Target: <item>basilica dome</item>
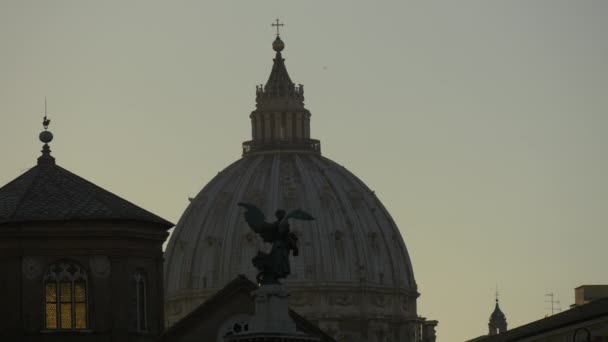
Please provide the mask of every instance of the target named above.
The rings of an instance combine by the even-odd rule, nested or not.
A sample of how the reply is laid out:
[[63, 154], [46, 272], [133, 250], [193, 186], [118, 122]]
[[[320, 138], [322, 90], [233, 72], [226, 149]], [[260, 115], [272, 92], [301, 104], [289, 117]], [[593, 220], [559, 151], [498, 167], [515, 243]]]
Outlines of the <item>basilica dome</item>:
[[205, 186], [191, 202], [179, 221], [171, 237], [165, 257], [166, 320], [170, 326], [240, 274], [254, 281], [256, 272], [250, 260], [259, 250], [267, 250], [268, 246], [249, 228], [243, 217], [243, 209], [236, 204], [244, 201], [260, 207], [270, 222], [276, 209], [301, 209], [315, 216], [315, 221], [290, 221], [291, 230], [298, 236], [300, 254], [291, 258], [292, 273], [285, 281], [291, 294], [290, 307], [340, 340], [360, 341], [378, 333], [390, 340], [413, 341], [420, 333], [421, 321], [416, 312], [417, 288], [408, 252], [398, 228], [388, 212], [374, 193], [358, 178], [344, 167], [321, 155], [320, 141], [310, 138], [310, 113], [304, 106], [303, 85], [296, 86], [289, 77], [281, 53], [284, 44], [278, 37], [273, 46], [276, 53], [271, 74], [266, 84], [257, 88], [255, 110], [251, 113], [252, 139], [243, 143], [243, 156], [223, 170]]

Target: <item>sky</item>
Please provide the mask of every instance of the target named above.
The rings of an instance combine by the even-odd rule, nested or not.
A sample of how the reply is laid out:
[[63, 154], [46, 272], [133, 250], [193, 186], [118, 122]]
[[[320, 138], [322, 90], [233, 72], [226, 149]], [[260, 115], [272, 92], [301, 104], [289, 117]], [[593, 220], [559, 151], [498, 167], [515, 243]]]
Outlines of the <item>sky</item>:
[[38, 137], [46, 95], [54, 140], [50, 145], [59, 165], [175, 223], [189, 200], [222, 169], [240, 157], [240, 143], [250, 138], [249, 114], [254, 108], [255, 85], [266, 82], [272, 63], [273, 20], [278, 16], [285, 24], [281, 35], [287, 46], [283, 54], [292, 79], [306, 86], [306, 106], [312, 113], [311, 136], [322, 141], [323, 154], [356, 174], [376, 193], [396, 221], [410, 253], [419, 290], [418, 314], [439, 321], [438, 341], [463, 341], [486, 333], [497, 285], [510, 329], [548, 315], [546, 293], [554, 293], [564, 311], [574, 300], [574, 287], [585, 284], [608, 284], [606, 268], [608, 232], [608, 133], [608, 1], [522, 1], [181, 1], [0, 0], [0, 184], [5, 184], [33, 166], [41, 148]]

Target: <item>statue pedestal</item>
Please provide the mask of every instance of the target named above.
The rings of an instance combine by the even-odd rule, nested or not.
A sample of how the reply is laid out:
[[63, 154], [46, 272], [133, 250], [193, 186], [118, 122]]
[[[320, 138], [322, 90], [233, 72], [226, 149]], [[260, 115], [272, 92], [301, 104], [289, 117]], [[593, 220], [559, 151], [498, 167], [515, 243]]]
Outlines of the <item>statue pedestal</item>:
[[278, 284], [264, 285], [251, 293], [255, 298], [255, 313], [250, 322], [248, 332], [224, 337], [226, 342], [278, 341], [285, 342], [318, 342], [319, 338], [307, 335], [297, 331], [295, 323], [289, 315], [288, 299], [289, 295], [282, 285]]
[[289, 315], [288, 299], [289, 295], [282, 285], [278, 284], [274, 285], [263, 285], [258, 289], [251, 293], [255, 298], [255, 313], [250, 323], [250, 332], [267, 332], [291, 334], [295, 334], [297, 330], [295, 324]]

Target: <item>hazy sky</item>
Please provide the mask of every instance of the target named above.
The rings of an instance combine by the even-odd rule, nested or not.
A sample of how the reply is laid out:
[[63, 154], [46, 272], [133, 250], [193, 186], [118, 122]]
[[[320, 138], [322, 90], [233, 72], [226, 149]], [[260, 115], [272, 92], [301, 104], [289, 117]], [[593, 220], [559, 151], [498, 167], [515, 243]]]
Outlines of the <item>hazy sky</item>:
[[321, 140], [324, 155], [346, 166], [373, 189], [398, 223], [410, 253], [419, 290], [419, 314], [438, 321], [439, 341], [461, 341], [486, 333], [496, 284], [500, 287], [501, 305], [511, 328], [547, 315], [545, 293], [554, 292], [565, 310], [573, 301], [573, 288], [583, 284], [608, 284], [606, 261], [608, 257], [608, 157], [608, 1], [238, 1], [0, 1], [0, 184], [6, 183], [34, 165], [40, 149], [41, 112], [47, 95], [54, 139], [51, 148], [60, 165], [175, 223], [192, 197], [221, 169], [240, 157], [240, 143], [250, 137], [249, 113], [254, 109], [255, 85], [266, 82], [272, 62], [273, 21], [278, 15], [284, 22], [285, 59], [293, 81], [305, 84], [307, 108], [313, 113], [311, 135]]

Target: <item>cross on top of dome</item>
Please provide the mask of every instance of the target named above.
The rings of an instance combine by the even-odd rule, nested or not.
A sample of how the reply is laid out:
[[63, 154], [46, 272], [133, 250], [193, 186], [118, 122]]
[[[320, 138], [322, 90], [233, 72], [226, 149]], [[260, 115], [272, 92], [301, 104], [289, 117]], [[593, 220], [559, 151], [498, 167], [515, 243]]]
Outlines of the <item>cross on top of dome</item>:
[[279, 30], [279, 26], [280, 27], [284, 26], [284, 23], [280, 23], [279, 19], [277, 17], [276, 22], [276, 23], [271, 24], [271, 26], [276, 27], [277, 32], [276, 34], [278, 38], [280, 34]]
[[282, 59], [280, 56], [280, 52], [284, 50], [285, 45], [283, 41], [280, 39], [280, 35], [279, 28], [283, 26], [284, 26], [284, 24], [279, 22], [279, 19], [277, 18], [275, 23], [271, 24], [271, 26], [276, 27], [277, 32], [276, 33], [276, 38], [274, 42], [273, 43], [273, 50], [277, 52], [278, 58]]

